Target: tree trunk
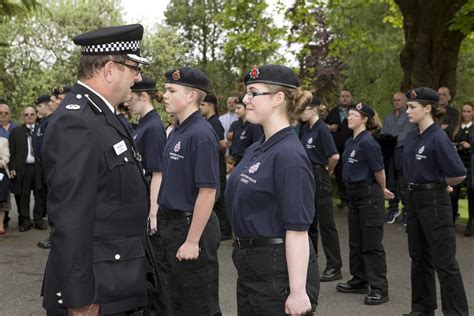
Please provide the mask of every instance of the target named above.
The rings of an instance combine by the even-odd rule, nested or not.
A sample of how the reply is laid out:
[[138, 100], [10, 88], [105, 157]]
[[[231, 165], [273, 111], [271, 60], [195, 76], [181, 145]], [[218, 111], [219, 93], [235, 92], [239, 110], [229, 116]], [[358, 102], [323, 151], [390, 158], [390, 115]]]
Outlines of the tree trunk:
[[461, 43], [466, 35], [459, 31], [450, 31], [449, 27], [457, 11], [468, 1], [466, 0], [394, 0], [400, 8], [404, 19], [405, 45], [400, 54], [400, 62], [404, 72], [404, 76], [401, 86], [402, 91], [417, 87], [425, 86], [436, 89], [442, 86], [447, 86], [454, 97], [457, 89], [457, 81], [456, 77], [458, 58]]

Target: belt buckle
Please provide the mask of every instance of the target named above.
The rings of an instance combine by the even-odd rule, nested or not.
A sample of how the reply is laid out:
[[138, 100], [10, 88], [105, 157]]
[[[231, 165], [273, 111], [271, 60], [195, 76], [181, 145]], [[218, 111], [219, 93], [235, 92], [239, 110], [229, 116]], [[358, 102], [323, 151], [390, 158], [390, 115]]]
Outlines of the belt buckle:
[[409, 191], [413, 191], [415, 187], [414, 183], [408, 183], [408, 189]]

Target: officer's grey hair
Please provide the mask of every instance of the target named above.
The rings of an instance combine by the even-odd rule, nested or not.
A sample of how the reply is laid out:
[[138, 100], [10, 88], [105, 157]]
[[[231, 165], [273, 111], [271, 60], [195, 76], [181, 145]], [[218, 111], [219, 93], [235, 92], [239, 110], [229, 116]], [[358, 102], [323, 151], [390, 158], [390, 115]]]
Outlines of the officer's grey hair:
[[[81, 55], [78, 66], [77, 71], [77, 76], [79, 80], [83, 80], [90, 79], [109, 61], [115, 61], [123, 63], [128, 60], [126, 57], [119, 55]], [[120, 67], [125, 67], [121, 65], [117, 65]]]

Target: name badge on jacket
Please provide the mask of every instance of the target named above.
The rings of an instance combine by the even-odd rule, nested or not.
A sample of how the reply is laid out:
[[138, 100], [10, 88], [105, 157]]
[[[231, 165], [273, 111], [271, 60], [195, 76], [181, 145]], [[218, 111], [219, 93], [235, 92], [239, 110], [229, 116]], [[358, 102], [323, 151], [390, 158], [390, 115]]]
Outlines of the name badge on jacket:
[[113, 147], [117, 156], [121, 154], [126, 151], [127, 151], [127, 148], [125, 143], [123, 139], [122, 141], [118, 142], [117, 144], [113, 145]]

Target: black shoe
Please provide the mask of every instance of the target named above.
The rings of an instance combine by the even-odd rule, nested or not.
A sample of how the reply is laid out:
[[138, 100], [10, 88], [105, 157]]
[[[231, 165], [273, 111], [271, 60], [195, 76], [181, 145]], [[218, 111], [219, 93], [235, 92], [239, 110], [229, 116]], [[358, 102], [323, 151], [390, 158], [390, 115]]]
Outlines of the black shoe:
[[360, 286], [356, 287], [352, 286], [347, 283], [338, 283], [336, 287], [337, 292], [348, 293], [366, 294], [370, 291], [369, 290], [368, 286]]
[[49, 236], [46, 240], [38, 242], [37, 245], [39, 248], [46, 249], [50, 249], [51, 247], [50, 239]]
[[368, 305], [379, 305], [385, 303], [389, 301], [389, 299], [388, 295], [384, 295], [377, 293], [372, 293], [365, 296], [364, 301], [365, 304]]
[[[464, 231], [464, 236], [469, 237], [473, 235], [473, 227], [472, 220], [471, 218], [468, 222], [468, 224], [466, 226], [465, 233]], [[7, 227], [6, 225], [5, 228]]]
[[402, 316], [434, 316], [434, 311], [428, 312], [428, 313], [412, 311], [410, 313], [406, 314], [402, 314]]
[[31, 224], [33, 223], [25, 222], [23, 223], [19, 226], [19, 231], [21, 232], [25, 232], [31, 229], [33, 225]]
[[328, 282], [342, 279], [342, 274], [340, 269], [326, 269], [320, 276], [320, 281], [323, 282]]
[[39, 223], [36, 223], [34, 226], [35, 229], [40, 230], [46, 230], [48, 229], [47, 225], [43, 222]]

